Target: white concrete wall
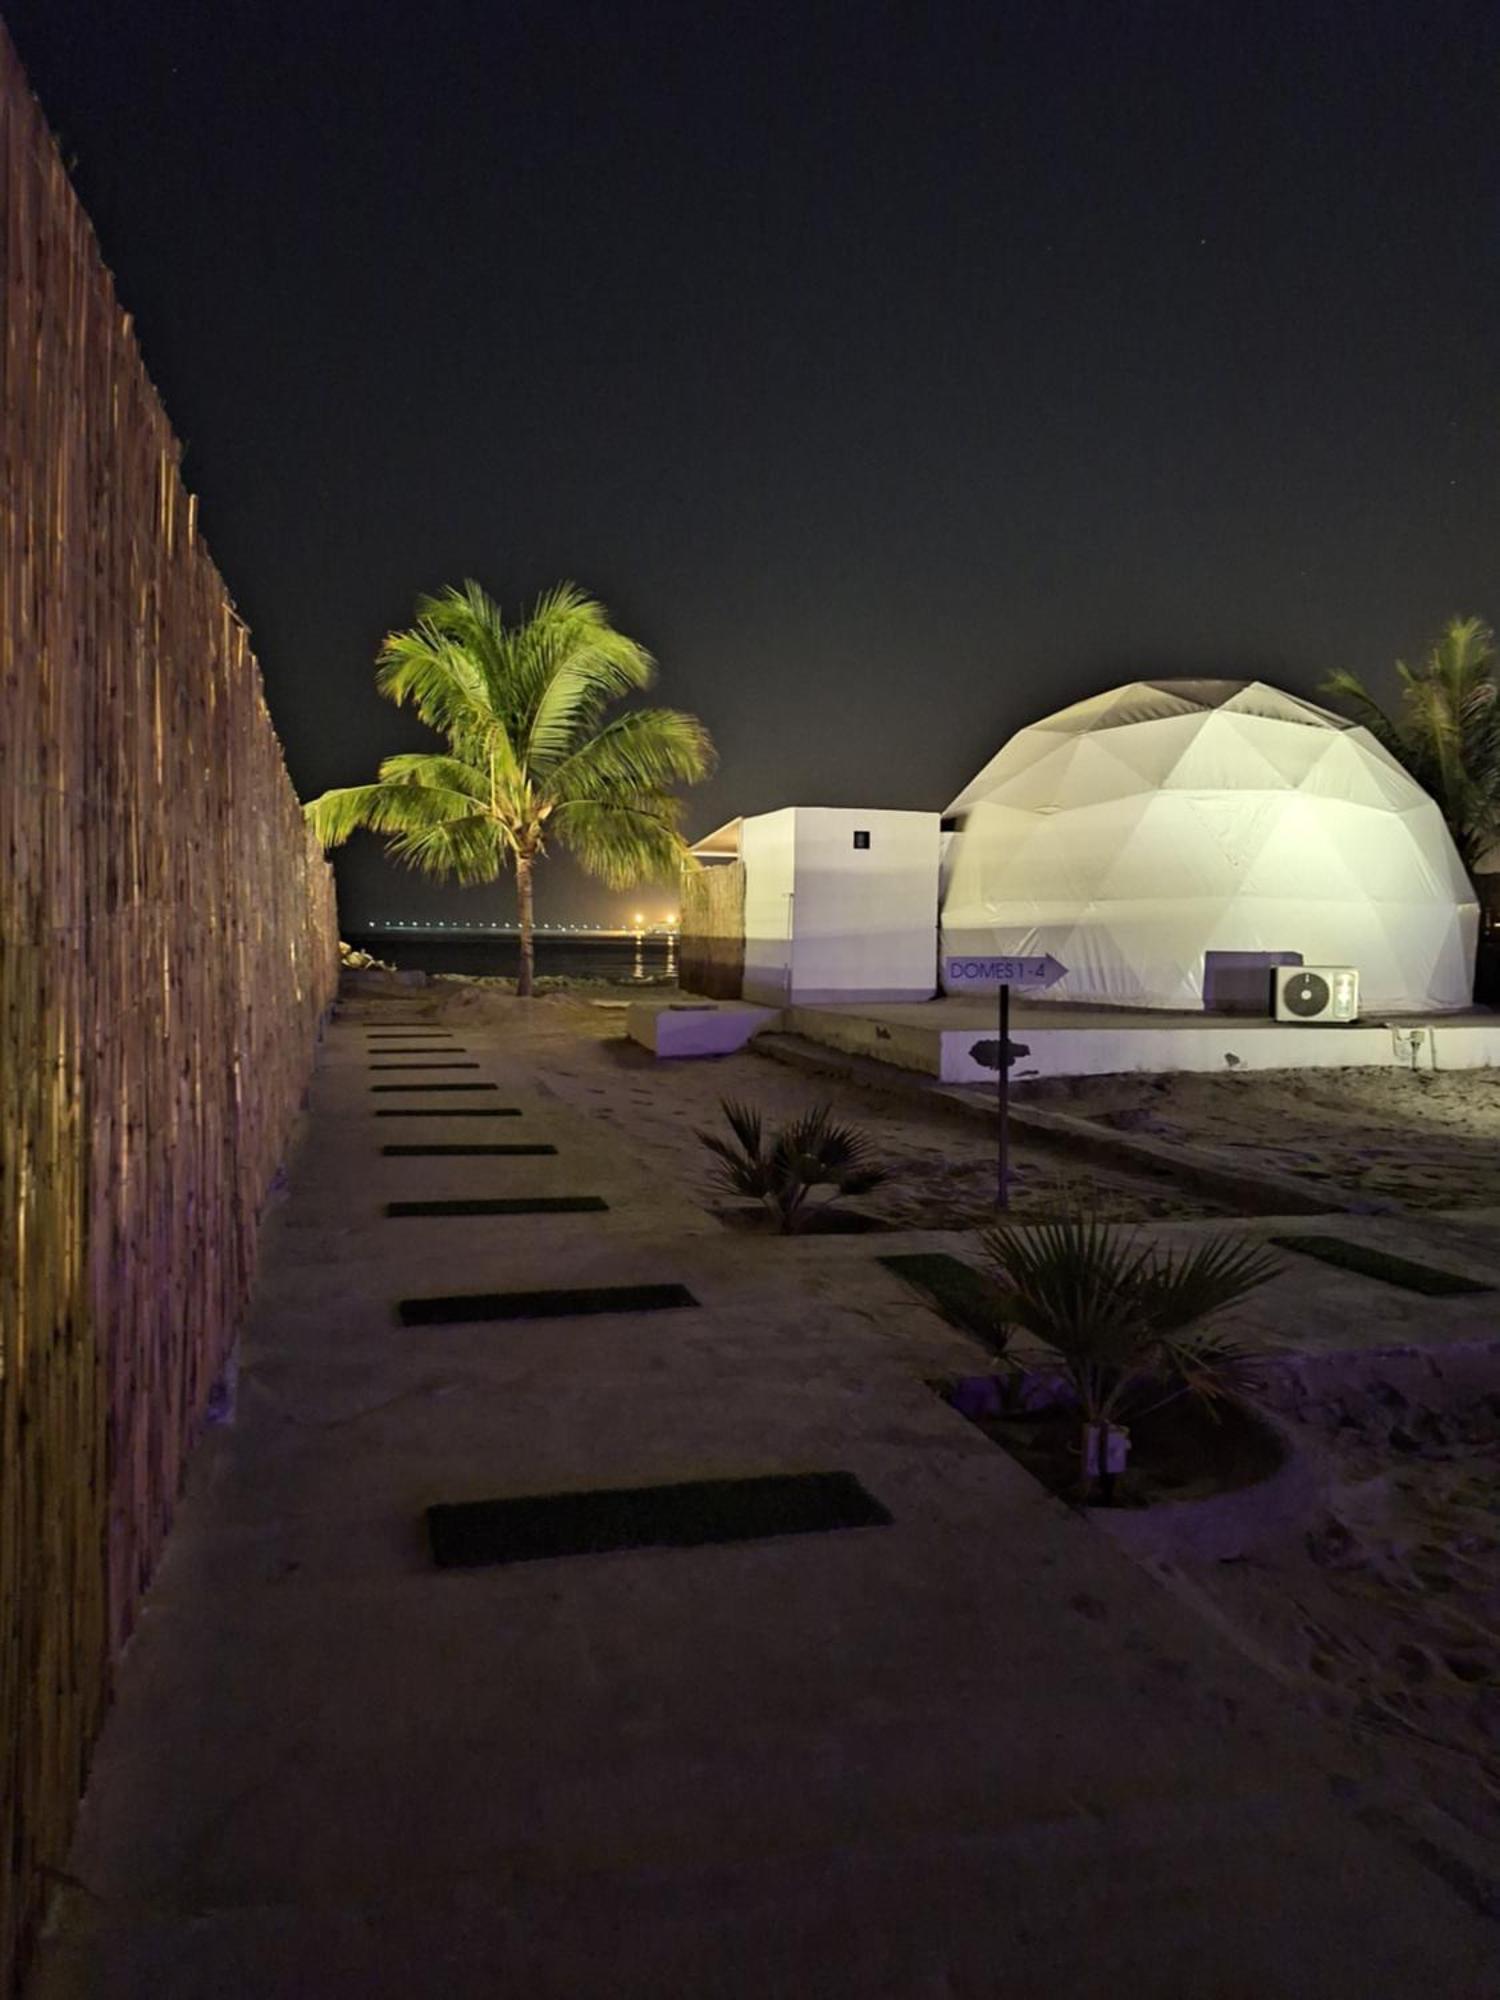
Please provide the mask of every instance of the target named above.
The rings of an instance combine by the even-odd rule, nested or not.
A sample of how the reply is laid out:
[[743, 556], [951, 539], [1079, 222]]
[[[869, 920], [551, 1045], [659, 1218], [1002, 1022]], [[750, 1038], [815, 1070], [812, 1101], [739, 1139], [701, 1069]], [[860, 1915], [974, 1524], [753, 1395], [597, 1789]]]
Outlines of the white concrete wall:
[[[745, 868], [745, 999], [762, 1004], [848, 1000], [926, 1000], [935, 992], [940, 819], [937, 814], [894, 810], [799, 807], [746, 819], [741, 830], [741, 853]], [[856, 831], [869, 834], [869, 846], [855, 847]]]
[[1500, 1020], [1493, 1024], [1434, 1024], [1428, 1031], [1426, 1052], [1419, 1046], [1412, 1049], [1409, 1059], [1412, 1067], [1423, 1067], [1425, 1053], [1432, 1068], [1443, 1069], [1500, 1067]]
[[[940, 817], [937, 813], [857, 808], [796, 808], [794, 938], [792, 1000], [805, 1003], [858, 996], [869, 1001], [928, 1000], [936, 990]], [[856, 830], [869, 834], [869, 847], [854, 846]]]
[[[1033, 1078], [1151, 1072], [1224, 1073], [1235, 1070], [1273, 1070], [1392, 1066], [1396, 1059], [1391, 1031], [1384, 1027], [1301, 1026], [1289, 1029], [1263, 1023], [1206, 1028], [1028, 1028], [1012, 1022], [1011, 1039], [1029, 1051], [1011, 1068], [1012, 1081]], [[944, 1030], [937, 1072], [944, 1082], [995, 1083], [995, 1072], [973, 1059], [973, 1046], [995, 1038]]]
[[[1351, 1068], [1452, 1069], [1493, 1066], [1500, 1057], [1500, 1029], [1424, 1025], [1416, 1029], [1378, 1025], [1288, 1027], [1260, 1022], [1240, 1026], [1226, 1020], [1222, 1027], [1188, 1028], [1012, 1028], [1012, 1040], [1025, 1044], [1029, 1053], [1012, 1067], [1011, 1078], [1114, 1074], [1135, 1071], [1221, 1073], [1232, 1071]], [[994, 1073], [973, 1060], [971, 1050], [980, 1035], [943, 1031], [937, 1072], [944, 1081], [972, 1083], [994, 1082]]]
[[[873, 1016], [841, 1008], [813, 1005], [786, 1009], [781, 1018], [784, 1031], [839, 1052], [870, 1057], [895, 1067], [939, 1077], [945, 1041], [939, 1030], [909, 1023], [881, 1022]], [[972, 1030], [964, 1038], [964, 1050], [980, 1036]]]
[[740, 827], [740, 853], [745, 871], [745, 952], [742, 991], [745, 1000], [779, 1007], [787, 998], [791, 983], [791, 937], [796, 809], [788, 808], [776, 812], [745, 818]]
[[[1500, 1066], [1500, 1024], [1378, 1024], [1350, 1026], [1286, 1026], [1256, 1021], [1214, 1023], [1206, 1026], [1114, 1027], [1099, 1023], [1076, 1027], [1033, 1027], [1013, 1017], [1010, 1036], [1029, 1051], [1012, 1069], [1012, 1079], [1148, 1072], [1368, 1068], [1451, 1069]], [[893, 1021], [850, 1010], [811, 1006], [786, 1013], [785, 1031], [843, 1052], [869, 1057], [955, 1083], [994, 1085], [996, 1073], [973, 1058], [974, 1045], [994, 1041], [996, 1030], [940, 1028], [910, 1021]]]

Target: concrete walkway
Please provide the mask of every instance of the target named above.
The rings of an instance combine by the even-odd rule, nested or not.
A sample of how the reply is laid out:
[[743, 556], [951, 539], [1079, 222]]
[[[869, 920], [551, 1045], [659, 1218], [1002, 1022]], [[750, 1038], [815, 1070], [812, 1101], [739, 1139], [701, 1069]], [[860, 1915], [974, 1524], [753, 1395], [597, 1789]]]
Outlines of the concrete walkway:
[[[427, 1003], [370, 1001], [347, 1010], [331, 1031], [289, 1200], [270, 1223], [234, 1426], [209, 1434], [122, 1676], [33, 1990], [36, 2000], [398, 1996], [682, 1996], [1054, 2000], [1480, 1996], [1494, 1991], [1495, 1932], [1416, 1859], [1354, 1818], [1335, 1743], [1287, 1712], [1274, 1685], [921, 1386], [973, 1352], [892, 1289], [888, 1315], [845, 1298], [852, 1242], [784, 1246], [731, 1235], [679, 1190], [649, 1187], [621, 1138], [534, 1089], [525, 1024], [455, 1032], [515, 1118], [374, 1117], [425, 1097], [372, 1093], [368, 1060], [365, 1024]], [[890, 1528], [449, 1572], [429, 1566], [420, 1519], [431, 1501], [724, 1473], [847, 1467], [895, 1516]], [[653, 1281], [686, 1283], [702, 1307], [655, 1314], [402, 1330], [393, 1304], [420, 1292]], [[602, 1194], [609, 1213], [497, 1219], [384, 1219], [386, 1200], [543, 1193]], [[555, 1158], [382, 1158], [382, 1143], [555, 1143]]]

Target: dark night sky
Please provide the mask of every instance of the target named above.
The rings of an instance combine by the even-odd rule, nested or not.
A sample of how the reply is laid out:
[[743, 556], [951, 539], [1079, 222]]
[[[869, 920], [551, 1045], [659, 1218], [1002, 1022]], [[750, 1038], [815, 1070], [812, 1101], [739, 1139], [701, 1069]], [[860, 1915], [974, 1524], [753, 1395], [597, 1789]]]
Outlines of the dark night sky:
[[[1463, 0], [1193, 0], [948, 6], [419, 0], [0, 0], [0, 6], [67, 155], [180, 436], [214, 554], [251, 626], [298, 791], [364, 779], [378, 755], [425, 739], [372, 691], [372, 652], [421, 591], [475, 573], [510, 607], [562, 575], [583, 581], [662, 660], [662, 699], [701, 712], [721, 744], [721, 776], [694, 796], [692, 829], [787, 802], [943, 806], [1018, 723], [1134, 673], [1260, 673], [1306, 693], [1338, 663], [1379, 675], [1455, 609], [1500, 616], [1500, 279], [1496, 235], [1500, 9]], [[346, 921], [405, 910], [486, 915], [496, 893], [447, 894], [387, 873], [372, 849], [345, 868]], [[554, 866], [540, 893], [545, 918], [614, 914], [628, 903]]]

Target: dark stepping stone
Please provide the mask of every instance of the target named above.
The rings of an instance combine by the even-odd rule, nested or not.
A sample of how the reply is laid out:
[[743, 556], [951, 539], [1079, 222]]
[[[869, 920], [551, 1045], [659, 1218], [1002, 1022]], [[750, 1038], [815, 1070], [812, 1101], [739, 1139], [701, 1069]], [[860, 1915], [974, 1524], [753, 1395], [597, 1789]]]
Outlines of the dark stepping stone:
[[1270, 1238], [1278, 1248], [1310, 1256], [1334, 1266], [1428, 1296], [1452, 1296], [1485, 1293], [1495, 1289], [1492, 1285], [1455, 1273], [1408, 1260], [1367, 1245], [1320, 1235], [1287, 1235]]
[[382, 1117], [433, 1118], [493, 1118], [521, 1116], [519, 1107], [470, 1107], [425, 1108], [413, 1107], [378, 1107], [373, 1114]]
[[699, 1301], [681, 1284], [648, 1284], [589, 1288], [465, 1294], [403, 1300], [398, 1309], [404, 1325], [453, 1324], [482, 1321], [567, 1317], [694, 1307]]
[[428, 1507], [427, 1524], [434, 1563], [440, 1567], [470, 1567], [650, 1547], [688, 1547], [891, 1524], [890, 1513], [848, 1472], [836, 1471], [696, 1481], [640, 1487], [511, 1497]]
[[425, 1084], [378, 1084], [370, 1087], [373, 1092], [396, 1093], [416, 1093], [439, 1090], [450, 1092], [479, 1092], [498, 1091], [498, 1084], [491, 1082], [457, 1082]]
[[369, 1066], [372, 1071], [395, 1071], [425, 1073], [448, 1070], [471, 1070], [480, 1067], [479, 1063], [473, 1060], [422, 1062], [371, 1062]]
[[429, 1145], [409, 1144], [388, 1144], [381, 1148], [382, 1155], [390, 1157], [527, 1157], [555, 1156], [558, 1150], [554, 1145], [539, 1143], [519, 1143], [471, 1144], [453, 1143]]
[[385, 1206], [386, 1217], [447, 1217], [532, 1215], [554, 1213], [603, 1212], [609, 1205], [598, 1196], [559, 1196], [555, 1197], [479, 1198], [471, 1199], [393, 1202]]
[[463, 1057], [469, 1053], [465, 1047], [450, 1045], [438, 1046], [429, 1044], [413, 1046], [379, 1046], [367, 1052], [374, 1057], [417, 1055], [430, 1056], [451, 1054]]
[[1004, 1296], [999, 1286], [986, 1275], [948, 1253], [891, 1254], [876, 1261], [924, 1295], [947, 1322], [998, 1351], [1006, 1347], [1009, 1331]]

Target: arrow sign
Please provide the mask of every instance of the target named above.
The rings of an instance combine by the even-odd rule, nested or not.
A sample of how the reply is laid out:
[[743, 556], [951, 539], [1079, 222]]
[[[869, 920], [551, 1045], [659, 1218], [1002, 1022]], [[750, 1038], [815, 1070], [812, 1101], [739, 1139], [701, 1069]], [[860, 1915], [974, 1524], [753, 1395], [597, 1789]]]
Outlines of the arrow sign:
[[948, 957], [945, 962], [945, 983], [950, 992], [968, 990], [988, 992], [1003, 985], [1047, 988], [1066, 976], [1067, 968], [1049, 954], [1035, 957]]
[[997, 1097], [997, 1207], [1003, 1211], [1009, 1206], [1008, 1084], [1011, 1065], [1030, 1052], [1027, 1045], [1012, 1042], [1008, 1031], [1011, 987], [1046, 988], [1066, 975], [1067, 968], [1049, 954], [1029, 957], [948, 957], [945, 961], [945, 983], [948, 991], [994, 992], [998, 995], [997, 1038], [992, 1042], [977, 1042], [970, 1051], [975, 1061], [996, 1071]]

